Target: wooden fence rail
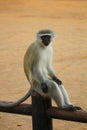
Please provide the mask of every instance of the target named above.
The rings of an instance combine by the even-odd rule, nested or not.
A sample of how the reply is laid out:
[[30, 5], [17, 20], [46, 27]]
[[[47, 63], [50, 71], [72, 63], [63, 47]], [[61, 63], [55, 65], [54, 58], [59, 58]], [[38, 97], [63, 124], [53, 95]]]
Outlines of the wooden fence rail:
[[[82, 111], [78, 110], [79, 111], [72, 112], [61, 110], [55, 107], [50, 107], [52, 108], [47, 109], [46, 113], [48, 117], [55, 118], [53, 119], [58, 119], [65, 120], [78, 122], [87, 123], [87, 112], [86, 111]], [[32, 105], [30, 104], [19, 104], [21, 105], [12, 108], [8, 108], [0, 107], [0, 112], [4, 112], [8, 113], [19, 114], [23, 115], [32, 116]]]
[[32, 105], [30, 104], [21, 104], [15, 107], [8, 108], [2, 107], [0, 107], [0, 112], [4, 112], [17, 114], [28, 115], [32, 116], [32, 120], [33, 130], [51, 130], [53, 129], [52, 122], [52, 118], [57, 119], [65, 120], [70, 121], [80, 122], [83, 123], [87, 123], [87, 112], [82, 110], [78, 110], [74, 112], [67, 111], [58, 109], [57, 107], [52, 107], [51, 104], [51, 99], [47, 98], [44, 98], [39, 95], [40, 94], [34, 93], [32, 96]]

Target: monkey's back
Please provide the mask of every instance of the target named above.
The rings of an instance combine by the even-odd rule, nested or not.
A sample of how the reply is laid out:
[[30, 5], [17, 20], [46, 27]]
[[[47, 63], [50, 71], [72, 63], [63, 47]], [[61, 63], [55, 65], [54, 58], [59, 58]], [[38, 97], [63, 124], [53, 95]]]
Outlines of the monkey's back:
[[38, 47], [37, 49], [37, 44], [36, 43], [32, 43], [28, 48], [25, 54], [24, 59], [24, 71], [27, 78], [32, 85], [32, 79], [33, 81], [32, 76], [33, 71], [32, 73], [33, 66], [35, 65], [36, 62], [37, 64], [38, 59], [36, 58], [40, 57], [36, 55], [38, 55], [37, 51]]

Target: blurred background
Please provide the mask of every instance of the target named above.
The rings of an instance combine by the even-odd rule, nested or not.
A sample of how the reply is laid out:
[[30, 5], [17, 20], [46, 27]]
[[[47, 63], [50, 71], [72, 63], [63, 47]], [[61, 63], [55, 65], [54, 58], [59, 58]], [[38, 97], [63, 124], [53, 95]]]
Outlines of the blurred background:
[[[87, 1], [85, 0], [36, 0], [38, 1], [32, 0], [0, 0], [0, 101], [15, 101], [22, 97], [28, 90], [30, 86], [25, 76], [23, 68], [23, 58], [27, 48], [35, 39], [36, 32], [40, 29], [50, 29], [56, 32], [56, 37], [53, 44], [54, 53], [53, 66], [58, 77], [62, 80], [69, 95], [73, 104], [80, 106], [87, 111]], [[0, 130], [32, 130], [32, 118], [27, 116], [16, 115], [3, 113], [0, 113]], [[87, 130], [87, 125], [85, 124], [71, 122], [58, 120], [53, 120], [53, 129], [56, 130]], [[26, 102], [31, 103], [30, 97]], [[53, 101], [53, 105], [57, 105], [54, 103]]]

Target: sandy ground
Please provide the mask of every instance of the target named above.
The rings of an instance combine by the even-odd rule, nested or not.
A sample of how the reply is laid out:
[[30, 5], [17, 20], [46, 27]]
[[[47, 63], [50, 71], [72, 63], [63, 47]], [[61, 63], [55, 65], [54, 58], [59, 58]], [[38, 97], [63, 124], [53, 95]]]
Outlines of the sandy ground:
[[[54, 30], [57, 34], [53, 45], [54, 51], [54, 58], [53, 65], [56, 72], [59, 78], [63, 81], [70, 96], [71, 100], [73, 104], [81, 106], [85, 110], [87, 111], [87, 1], [85, 0], [36, 0], [38, 1], [30, 0], [13, 0], [15, 1], [9, 0], [0, 0], [0, 100], [9, 101], [14, 101], [18, 99], [24, 95], [27, 91], [29, 87], [29, 84], [24, 74], [23, 67], [23, 57], [26, 50], [30, 43], [34, 40], [37, 30], [47, 28]], [[0, 113], [0, 130], [32, 130], [32, 121], [31, 117], [18, 115], [8, 114], [4, 113]], [[87, 124], [76, 123], [72, 122], [56, 120], [53, 120], [53, 126], [54, 130], [87, 130]], [[30, 103], [30, 98], [26, 102]]]

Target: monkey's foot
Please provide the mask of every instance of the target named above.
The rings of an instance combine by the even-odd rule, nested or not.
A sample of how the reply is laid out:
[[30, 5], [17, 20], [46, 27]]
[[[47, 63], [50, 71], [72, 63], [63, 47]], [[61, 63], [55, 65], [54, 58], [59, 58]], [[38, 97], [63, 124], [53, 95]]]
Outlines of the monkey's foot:
[[82, 110], [82, 108], [78, 106], [73, 106], [77, 109], [75, 110]]
[[69, 111], [73, 112], [77, 110], [76, 107], [75, 107], [72, 105], [67, 105], [63, 107], [61, 107], [58, 109]]

